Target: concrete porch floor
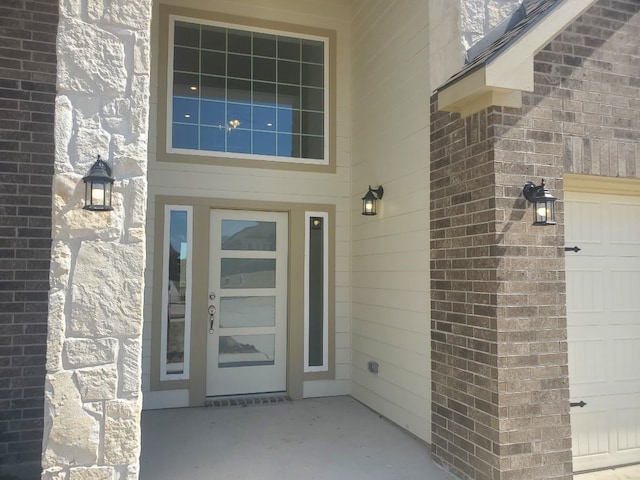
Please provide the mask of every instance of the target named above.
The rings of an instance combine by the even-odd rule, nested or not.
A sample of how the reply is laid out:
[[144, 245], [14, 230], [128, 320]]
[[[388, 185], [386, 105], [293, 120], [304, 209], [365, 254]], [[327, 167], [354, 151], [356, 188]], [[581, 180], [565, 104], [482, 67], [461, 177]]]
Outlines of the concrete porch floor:
[[264, 405], [253, 405], [245, 407], [198, 408], [146, 411], [142, 413], [142, 448], [140, 466], [140, 480], [166, 480], [170, 479], [199, 480], [301, 480], [390, 480], [395, 479], [446, 480], [452, 478], [431, 460], [428, 445], [409, 434], [350, 397], [332, 397]]

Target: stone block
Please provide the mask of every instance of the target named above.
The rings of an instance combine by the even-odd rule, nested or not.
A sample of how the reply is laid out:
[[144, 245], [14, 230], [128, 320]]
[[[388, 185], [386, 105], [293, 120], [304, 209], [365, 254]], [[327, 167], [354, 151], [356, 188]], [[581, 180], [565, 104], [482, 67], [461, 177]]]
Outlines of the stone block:
[[83, 339], [69, 338], [65, 343], [65, 358], [69, 367], [76, 368], [94, 366], [115, 362], [118, 343], [117, 339], [112, 338], [98, 339]]
[[[71, 250], [68, 245], [62, 242], [55, 242], [52, 247], [52, 257], [50, 265], [50, 285], [51, 291], [62, 290], [67, 288], [69, 280], [69, 275], [71, 268]], [[50, 302], [50, 308], [61, 308], [65, 299], [61, 298], [54, 302]]]
[[151, 16], [151, 5], [147, 2], [133, 2], [129, 0], [111, 0], [105, 9], [105, 13], [104, 20], [116, 25], [147, 32], [150, 28]]
[[73, 134], [73, 106], [69, 98], [65, 95], [61, 95], [56, 98], [55, 113], [56, 118], [54, 131], [55, 141], [55, 164], [57, 172], [69, 172], [73, 169], [70, 164], [68, 148]]
[[[100, 420], [87, 412], [83, 409], [81, 396], [73, 380], [71, 372], [63, 371], [47, 375], [46, 396], [46, 414], [48, 435], [45, 434], [42, 463], [44, 469], [53, 468], [49, 471], [52, 475], [59, 473], [53, 467], [61, 465], [89, 465], [97, 463], [100, 440]], [[51, 479], [60, 480], [66, 478], [52, 476]]]
[[94, 95], [104, 94], [114, 96], [123, 96], [126, 90], [128, 74], [125, 63], [125, 54], [123, 42], [115, 35], [96, 26], [73, 19], [61, 19], [58, 35], [58, 85], [60, 91], [81, 92]]
[[89, 402], [116, 398], [118, 378], [116, 367], [113, 365], [108, 366], [96, 367], [78, 370], [74, 373], [83, 402]]
[[[126, 175], [127, 179], [131, 177], [135, 177], [146, 176], [147, 154], [147, 141], [146, 137], [142, 137], [133, 139], [120, 135], [114, 135], [113, 138], [112, 152], [114, 163], [118, 166], [118, 170], [122, 176]], [[135, 115], [132, 111], [134, 117]]]
[[65, 293], [62, 291], [50, 292], [49, 299], [49, 314], [48, 319], [49, 323], [47, 345], [47, 360], [46, 367], [48, 372], [55, 372], [63, 369], [62, 358], [63, 345], [65, 337], [66, 319], [64, 310], [65, 300]]
[[67, 472], [62, 469], [63, 468], [57, 467], [54, 467], [43, 470], [41, 477], [41, 480], [67, 480]]
[[134, 103], [134, 107], [132, 113], [132, 132], [136, 137], [140, 136], [146, 140], [147, 136], [149, 119], [148, 116], [149, 110], [148, 103], [150, 88], [150, 79], [148, 74], [138, 74], [133, 77], [132, 82], [132, 96]]
[[149, 32], [145, 31], [140, 31], [135, 33], [134, 62], [133, 71], [137, 74], [147, 74], [150, 70], [150, 45]]
[[115, 468], [108, 466], [93, 466], [91, 467], [81, 467], [71, 468], [69, 471], [69, 475], [68, 480], [115, 480], [116, 476]]
[[127, 136], [132, 128], [131, 123], [131, 103], [129, 99], [119, 98], [113, 100], [102, 107], [102, 113], [101, 111], [102, 121], [106, 130], [111, 134], [115, 134]]
[[87, 173], [99, 154], [104, 160], [108, 160], [111, 140], [111, 135], [103, 126], [103, 119], [100, 113], [100, 105], [94, 102], [81, 102], [75, 99], [71, 99], [74, 101], [75, 113], [74, 124], [75, 138], [72, 138], [72, 147], [71, 151], [74, 155], [73, 162], [75, 169], [83, 175]]
[[116, 465], [126, 465], [137, 464], [138, 458], [140, 451], [140, 419], [141, 404], [139, 399], [129, 401], [119, 400], [106, 402], [105, 407], [105, 428], [104, 447], [103, 454], [105, 463]]
[[142, 343], [140, 339], [128, 339], [123, 341], [121, 350], [120, 383], [120, 388], [123, 393], [132, 394], [136, 397], [139, 393], [141, 388], [141, 378], [142, 374], [141, 367]]
[[91, 21], [96, 22], [102, 20], [104, 13], [104, 0], [87, 0], [87, 15]]
[[139, 244], [128, 245], [116, 243], [94, 242], [83, 242], [76, 261], [72, 291], [73, 308], [70, 321], [70, 329], [75, 335], [90, 337], [95, 335], [102, 337], [120, 335], [134, 337], [141, 335], [142, 327], [142, 310], [144, 250]]

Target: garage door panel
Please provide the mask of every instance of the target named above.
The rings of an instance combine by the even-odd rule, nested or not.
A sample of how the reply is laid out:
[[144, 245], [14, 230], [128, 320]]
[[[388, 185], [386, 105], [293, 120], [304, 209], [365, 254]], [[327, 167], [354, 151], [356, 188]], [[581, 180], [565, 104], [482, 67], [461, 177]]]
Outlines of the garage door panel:
[[593, 194], [579, 194], [568, 192], [566, 196], [566, 246], [579, 246], [579, 253], [566, 253], [568, 345], [571, 402], [586, 402], [584, 408], [571, 408], [574, 470], [579, 471], [640, 462], [640, 198]]
[[610, 241], [612, 245], [637, 247], [640, 246], [640, 206], [627, 203], [613, 202], [608, 203], [608, 214], [610, 231], [609, 232]]
[[610, 451], [609, 436], [608, 428], [609, 424], [608, 413], [607, 409], [596, 409], [592, 407], [589, 411], [572, 412], [571, 416], [572, 426], [572, 444], [574, 457], [597, 455], [608, 455]]
[[604, 297], [602, 293], [604, 286], [604, 276], [602, 270], [594, 268], [592, 269], [577, 269], [567, 270], [566, 276], [567, 280], [567, 312], [594, 313], [601, 314], [604, 310]]
[[604, 214], [604, 205], [597, 202], [581, 200], [571, 201], [565, 204], [565, 218], [571, 218], [571, 222], [567, 221], [565, 228], [565, 236], [573, 242], [577, 242], [594, 246], [603, 244], [604, 240], [602, 227]]
[[[598, 318], [597, 324], [616, 324], [638, 324], [640, 317], [640, 258], [622, 259], [609, 259], [597, 257], [593, 257], [586, 259], [567, 259], [567, 308], [569, 324], [579, 324], [584, 325], [586, 321], [592, 322], [594, 318]], [[573, 266], [578, 262], [587, 263], [589, 268], [577, 268]]]
[[636, 405], [632, 407], [619, 409], [616, 416], [618, 450], [623, 451], [640, 450], [640, 405], [636, 403]]
[[568, 330], [568, 336], [571, 340], [568, 345], [569, 365], [569, 374], [572, 399], [579, 400], [596, 395], [609, 396], [638, 392], [638, 386], [640, 382], [640, 325], [626, 325], [594, 326], [585, 325], [577, 327], [572, 325]]
[[637, 462], [640, 455], [640, 394], [628, 394], [606, 397], [585, 397], [586, 406], [582, 408], [573, 407], [571, 412], [572, 432], [572, 441], [574, 460], [574, 471], [580, 471], [595, 468], [600, 468]]
[[613, 292], [612, 299], [613, 303], [612, 310], [616, 312], [629, 312], [640, 313], [640, 268], [636, 269], [615, 269], [611, 271]]
[[578, 329], [587, 334], [587, 338], [575, 338], [580, 337], [574, 330], [569, 332], [569, 336], [573, 338], [568, 348], [569, 368], [569, 375], [571, 386], [571, 394], [573, 399], [577, 395], [588, 395], [595, 389], [598, 391], [607, 391], [609, 382], [607, 368], [605, 360], [608, 354], [607, 344], [600, 338], [591, 338], [592, 333], [587, 329]]

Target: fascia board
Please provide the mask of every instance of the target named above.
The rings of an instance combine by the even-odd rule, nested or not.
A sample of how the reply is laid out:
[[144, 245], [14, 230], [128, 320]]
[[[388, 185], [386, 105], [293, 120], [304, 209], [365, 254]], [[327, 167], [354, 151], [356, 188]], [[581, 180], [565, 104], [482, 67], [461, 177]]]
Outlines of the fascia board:
[[438, 106], [440, 110], [461, 113], [464, 117], [492, 105], [518, 108], [521, 104], [521, 91], [534, 91], [534, 56], [572, 22], [593, 4], [597, 0], [563, 0], [549, 15], [491, 61], [469, 74], [450, 84], [438, 92]]
[[487, 65], [487, 85], [502, 88], [518, 89], [522, 91], [533, 91], [534, 86], [533, 69], [533, 60], [536, 54], [595, 2], [595, 0], [564, 0], [548, 15]]

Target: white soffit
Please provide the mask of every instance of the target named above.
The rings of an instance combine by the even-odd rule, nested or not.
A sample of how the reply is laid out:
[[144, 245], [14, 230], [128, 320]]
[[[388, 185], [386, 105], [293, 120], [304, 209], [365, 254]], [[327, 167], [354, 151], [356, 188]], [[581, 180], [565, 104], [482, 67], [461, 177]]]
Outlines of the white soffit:
[[534, 56], [597, 0], [561, 0], [559, 4], [544, 18], [518, 38], [495, 57], [475, 70], [438, 90], [438, 110], [460, 113], [464, 117], [485, 109], [492, 105], [517, 108], [521, 107], [521, 91], [534, 91]]

